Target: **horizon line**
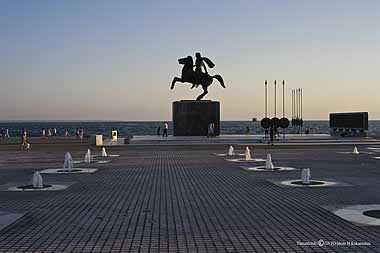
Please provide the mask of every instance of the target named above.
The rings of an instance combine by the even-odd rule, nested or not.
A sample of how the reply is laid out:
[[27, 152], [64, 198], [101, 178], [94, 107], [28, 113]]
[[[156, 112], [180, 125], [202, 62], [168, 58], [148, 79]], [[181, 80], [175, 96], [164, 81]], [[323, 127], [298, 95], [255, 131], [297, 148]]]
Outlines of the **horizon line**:
[[[33, 122], [37, 123], [48, 122], [166, 122], [170, 122], [173, 120], [0, 120], [0, 123], [21, 123], [28, 122], [33, 123]], [[248, 120], [220, 120], [221, 122], [225, 121], [236, 122], [259, 122], [262, 120], [257, 119], [256, 121]], [[305, 121], [329, 121], [329, 119], [302, 119]], [[380, 120], [380, 119], [369, 119], [369, 121], [376, 121]]]

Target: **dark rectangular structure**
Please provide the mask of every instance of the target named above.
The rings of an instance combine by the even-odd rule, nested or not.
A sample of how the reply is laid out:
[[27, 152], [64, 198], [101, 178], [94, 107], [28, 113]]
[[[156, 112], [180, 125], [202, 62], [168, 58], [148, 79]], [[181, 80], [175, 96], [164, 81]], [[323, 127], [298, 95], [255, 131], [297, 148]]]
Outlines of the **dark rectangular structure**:
[[346, 136], [366, 136], [366, 132], [364, 132], [368, 130], [368, 112], [354, 112], [350, 113], [330, 113], [329, 118], [329, 125], [331, 135]]
[[182, 100], [173, 102], [172, 114], [173, 124], [173, 136], [207, 136], [209, 123], [215, 123], [214, 132], [217, 137], [220, 133], [220, 105], [219, 101], [201, 100], [202, 101], [188, 100]]

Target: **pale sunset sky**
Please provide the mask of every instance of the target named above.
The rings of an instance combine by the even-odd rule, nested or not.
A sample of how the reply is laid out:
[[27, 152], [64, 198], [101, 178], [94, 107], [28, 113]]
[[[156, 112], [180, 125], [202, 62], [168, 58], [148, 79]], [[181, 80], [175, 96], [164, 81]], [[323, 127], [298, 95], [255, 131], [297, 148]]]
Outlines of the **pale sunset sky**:
[[[371, 119], [380, 119], [380, 0], [329, 0], [307, 1], [303, 0], [191, 1], [63, 0], [2, 0], [0, 4], [0, 120], [120, 120], [124, 121], [141, 120], [171, 120], [171, 106], [173, 101], [184, 99], [194, 99], [202, 92], [201, 87], [190, 90], [191, 85], [178, 83], [174, 90], [169, 89], [173, 77], [181, 75], [181, 66], [176, 62], [179, 58], [199, 52], [213, 60], [216, 65], [209, 73], [223, 75], [227, 88], [223, 89], [215, 79], [206, 98], [221, 101], [221, 120], [249, 120], [253, 117], [260, 119], [264, 116], [264, 79], [269, 81], [269, 116], [273, 116], [273, 80], [285, 80], [287, 117], [291, 117], [290, 108], [291, 89], [304, 88], [304, 119], [328, 119], [328, 112], [368, 111]], [[278, 112], [282, 112], [281, 103], [282, 89], [278, 89]]]

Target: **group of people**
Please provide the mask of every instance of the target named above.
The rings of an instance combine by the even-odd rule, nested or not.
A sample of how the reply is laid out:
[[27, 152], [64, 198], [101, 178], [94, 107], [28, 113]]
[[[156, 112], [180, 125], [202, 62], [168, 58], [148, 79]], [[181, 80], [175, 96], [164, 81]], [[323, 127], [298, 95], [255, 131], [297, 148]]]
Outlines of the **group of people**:
[[309, 126], [306, 126], [305, 129], [305, 134], [313, 134], [314, 132], [313, 133], [313, 128]]
[[[49, 127], [46, 132], [45, 128], [42, 128], [41, 132], [41, 136], [44, 137], [58, 136], [57, 135], [57, 129], [55, 128], [53, 128], [53, 133]], [[82, 138], [83, 138], [84, 134], [84, 129], [82, 128], [76, 128], [76, 136]], [[65, 129], [64, 136], [68, 137], [70, 134], [68, 129]]]
[[9, 131], [6, 127], [5, 129], [1, 128], [0, 131], [0, 138], [9, 138]]
[[[168, 137], [168, 130], [169, 126], [167, 122], [163, 122], [162, 125], [162, 134], [161, 131], [161, 127], [158, 127], [156, 134], [157, 136]], [[208, 126], [207, 137], [216, 137], [215, 130], [215, 124], [212, 122], [210, 122]]]
[[[51, 128], [44, 129], [46, 128], [42, 128], [41, 131], [41, 135], [42, 137], [46, 137], [57, 136], [57, 129], [53, 127], [53, 131]], [[0, 138], [8, 138], [10, 137], [9, 132], [10, 131], [6, 128], [0, 128]], [[81, 126], [81, 128], [76, 128], [76, 136], [83, 138], [84, 134], [84, 130]], [[70, 136], [70, 133], [68, 129], [65, 129], [64, 136]], [[23, 128], [23, 136], [25, 132], [25, 136], [26, 134], [26, 128]]]
[[[269, 138], [268, 145], [274, 145], [274, 138], [277, 137], [275, 136], [280, 137], [280, 132], [279, 132], [277, 127], [271, 126], [269, 129]], [[265, 129], [265, 138], [267, 138], [268, 133], [268, 129]]]
[[[163, 122], [162, 125], [163, 130], [162, 133], [162, 137], [168, 137], [168, 130], [169, 126], [167, 122]], [[158, 127], [157, 131], [157, 135], [160, 136], [161, 136], [161, 127]]]
[[[47, 129], [47, 134], [44, 127], [43, 129], [42, 127], [42, 135], [43, 137], [47, 136], [51, 137], [49, 136], [52, 136], [52, 132], [50, 128]], [[55, 127], [53, 130], [54, 137], [55, 135], [56, 137], [57, 132]]]
[[84, 129], [82, 128], [77, 128], [76, 131], [76, 135], [82, 139], [83, 139], [84, 133]]

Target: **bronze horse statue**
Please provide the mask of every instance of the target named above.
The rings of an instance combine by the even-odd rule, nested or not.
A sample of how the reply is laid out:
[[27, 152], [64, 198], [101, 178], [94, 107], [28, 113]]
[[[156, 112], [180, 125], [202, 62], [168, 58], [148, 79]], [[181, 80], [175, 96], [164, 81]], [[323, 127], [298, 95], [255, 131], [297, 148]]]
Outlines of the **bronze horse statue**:
[[174, 89], [175, 83], [178, 81], [183, 83], [186, 82], [190, 83], [194, 85], [201, 85], [203, 89], [203, 93], [197, 97], [197, 101], [201, 100], [207, 93], [208, 95], [208, 88], [212, 83], [214, 78], [217, 79], [223, 88], [226, 88], [224, 84], [223, 78], [219, 75], [210, 76], [208, 73], [199, 73], [195, 72], [193, 68], [194, 67], [193, 58], [190, 56], [185, 57], [187, 58], [182, 58], [178, 60], [179, 64], [183, 65], [181, 77], [174, 77], [174, 78], [171, 85], [171, 89]]

